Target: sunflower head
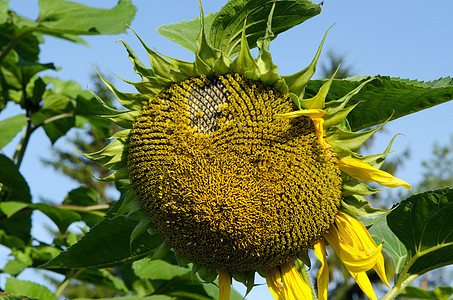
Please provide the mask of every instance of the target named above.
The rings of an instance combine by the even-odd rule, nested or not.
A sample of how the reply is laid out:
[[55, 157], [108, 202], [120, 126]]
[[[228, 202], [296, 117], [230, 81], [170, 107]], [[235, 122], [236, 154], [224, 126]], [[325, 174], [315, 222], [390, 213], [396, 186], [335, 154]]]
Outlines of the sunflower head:
[[[233, 275], [240, 277], [255, 271], [266, 271], [269, 285], [279, 287], [276, 283], [282, 280], [284, 274], [297, 278], [292, 262], [307, 253], [308, 249], [315, 248], [316, 254], [323, 253], [319, 245], [323, 238], [330, 238], [329, 243], [333, 243], [332, 233], [339, 225], [339, 217], [347, 212], [355, 217], [381, 213], [362, 204], [363, 196], [375, 192], [352, 178], [365, 182], [375, 181], [387, 186], [408, 185], [389, 174], [376, 169], [390, 150], [374, 157], [362, 157], [354, 152], [365, 140], [381, 127], [358, 133], [350, 131], [346, 117], [357, 105], [348, 105], [349, 101], [371, 78], [340, 99], [326, 103], [325, 99], [333, 80], [327, 80], [313, 98], [304, 98], [305, 87], [314, 73], [324, 38], [310, 66], [297, 73], [287, 76], [278, 76], [278, 67], [273, 64], [269, 50], [269, 44], [272, 37], [272, 18], [276, 1], [269, 12], [265, 34], [257, 43], [259, 54], [257, 58], [252, 58], [246, 36], [244, 23], [239, 54], [234, 58], [211, 46], [205, 35], [203, 13], [194, 64], [159, 55], [142, 42], [150, 57], [151, 69], [144, 67], [128, 45], [124, 43], [137, 72], [142, 78], [142, 82], [128, 82], [136, 87], [139, 93], [131, 94], [119, 92], [111, 83], [105, 82], [129, 111], [117, 111], [106, 108], [109, 118], [127, 129], [114, 135], [115, 140], [105, 149], [87, 156], [116, 171], [105, 180], [127, 179], [131, 192], [118, 212], [138, 215], [139, 222], [130, 239], [133, 239], [150, 228], [165, 241], [159, 251], [173, 248], [177, 255], [194, 263], [195, 272], [201, 267], [221, 274], [221, 282], [230, 282], [223, 277]], [[246, 284], [253, 287], [253, 277], [247, 276]], [[359, 251], [366, 252], [371, 243]]]
[[128, 158], [128, 167], [132, 186], [143, 208], [149, 215], [158, 232], [175, 250], [196, 263], [215, 269], [234, 271], [260, 270], [280, 265], [301, 255], [328, 230], [340, 205], [342, 197], [341, 187], [342, 181], [335, 157], [327, 155], [319, 143], [316, 129], [309, 117], [294, 119], [281, 118], [278, 114], [290, 113], [295, 107], [288, 94], [284, 94], [258, 81], [250, 80], [237, 73], [193, 78], [174, 84], [160, 93], [143, 108], [131, 131]]

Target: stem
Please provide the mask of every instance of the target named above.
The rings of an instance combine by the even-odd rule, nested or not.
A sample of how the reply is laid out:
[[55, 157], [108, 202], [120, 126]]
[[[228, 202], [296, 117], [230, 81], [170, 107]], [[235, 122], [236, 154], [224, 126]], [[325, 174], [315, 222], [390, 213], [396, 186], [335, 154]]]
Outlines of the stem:
[[403, 280], [403, 276], [400, 277], [395, 285], [382, 299], [383, 300], [388, 300], [395, 299], [405, 287], [411, 283], [414, 279], [418, 277], [418, 275], [409, 275], [411, 276], [407, 277]]
[[67, 286], [69, 285], [70, 281], [78, 276], [82, 272], [86, 269], [84, 268], [80, 268], [82, 269], [79, 269], [70, 276], [65, 279], [58, 287], [55, 293], [56, 296], [59, 297]]
[[311, 290], [312, 294], [312, 298], [313, 300], [317, 300], [317, 295], [312, 282], [310, 279], [308, 272], [308, 271], [305, 266], [306, 265], [301, 265], [303, 266], [299, 269], [302, 277], [306, 283], [307, 283]]
[[13, 157], [13, 161], [16, 161], [16, 165], [19, 170], [19, 168], [22, 162], [25, 152], [27, 146], [31, 135], [34, 130], [31, 119], [30, 118], [27, 122], [27, 126], [21, 141], [18, 145], [16, 149], [16, 151]]
[[30, 117], [27, 123], [27, 127], [23, 137], [21, 141], [16, 149], [16, 152], [13, 157], [13, 161], [15, 159], [18, 170], [22, 162], [23, 157], [31, 135], [35, 130], [41, 127], [54, 121], [68, 117], [74, 116], [74, 112], [67, 112], [69, 113], [65, 113], [58, 115], [57, 115], [45, 120], [41, 123], [35, 126], [32, 126], [32, 122]]
[[55, 207], [66, 210], [77, 211], [89, 213], [101, 216], [101, 217], [105, 216], [105, 213], [96, 210], [107, 209], [111, 207], [107, 204], [101, 204], [99, 205], [86, 206], [68, 205], [55, 205]]

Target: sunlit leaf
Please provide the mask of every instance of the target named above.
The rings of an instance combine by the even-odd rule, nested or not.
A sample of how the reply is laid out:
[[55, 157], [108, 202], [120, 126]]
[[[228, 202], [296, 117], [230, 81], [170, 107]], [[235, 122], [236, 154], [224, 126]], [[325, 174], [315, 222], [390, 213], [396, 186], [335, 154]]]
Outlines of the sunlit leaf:
[[[347, 117], [353, 131], [355, 131], [373, 126], [382, 123], [393, 114], [392, 120], [448, 101], [453, 100], [453, 79], [448, 77], [433, 81], [427, 82], [421, 82], [383, 76], [378, 76], [380, 80], [374, 80], [365, 85], [357, 95], [351, 99], [350, 105], [360, 102], [354, 110]], [[326, 101], [339, 99], [340, 98], [358, 86], [369, 77], [354, 77], [333, 81]], [[307, 98], [315, 94], [325, 80], [314, 80], [309, 82], [306, 91]]]
[[11, 293], [20, 296], [26, 296], [33, 299], [57, 300], [57, 297], [49, 290], [45, 287], [41, 285], [32, 282], [20, 280], [15, 278], [6, 278], [5, 293]]
[[141, 260], [137, 261], [132, 264], [132, 268], [137, 276], [143, 279], [151, 279], [155, 280], [159, 279], [164, 280], [169, 280], [177, 276], [190, 275], [191, 270], [190, 269], [171, 264], [163, 260], [151, 260], [146, 258]]
[[395, 273], [399, 274], [404, 266], [407, 256], [407, 251], [405, 246], [401, 242], [398, 238], [390, 229], [387, 224], [387, 221], [385, 217], [382, 217], [377, 220], [368, 230], [372, 236], [374, 241], [378, 245], [383, 242], [383, 248], [391, 257], [395, 265]]
[[[196, 41], [198, 34], [200, 31], [200, 20], [198, 16], [197, 18], [188, 22], [184, 21], [180, 23], [173, 24], [167, 25], [163, 25], [157, 28], [158, 33], [167, 38], [175, 42], [194, 53], [197, 51], [196, 46]], [[212, 13], [204, 17], [205, 28], [209, 29], [216, 15]], [[207, 34], [209, 34], [209, 30], [207, 30]]]
[[[217, 14], [215, 19], [210, 29], [210, 39], [212, 46], [226, 53], [231, 57], [239, 53], [241, 36], [243, 25], [246, 19], [246, 29], [247, 39], [250, 49], [255, 48], [257, 40], [264, 36], [267, 26], [267, 22], [270, 11], [274, 1], [264, 0], [252, 0], [248, 1], [238, 0], [232, 0], [227, 3]], [[315, 16], [321, 12], [321, 5], [313, 3], [307, 0], [277, 0], [272, 20], [272, 31], [274, 35], [273, 39], [279, 34]]]
[[110, 9], [104, 9], [91, 7], [78, 3], [60, 0], [39, 0], [40, 13], [37, 21], [40, 27], [44, 27], [43, 31], [48, 34], [63, 34], [82, 35], [105, 34], [118, 34], [126, 31], [126, 27], [123, 23], [130, 23], [135, 15], [136, 9], [134, 5], [128, 0], [119, 0], [117, 5]]
[[22, 114], [20, 114], [1, 121], [0, 122], [0, 133], [1, 131], [0, 140], [0, 149], [1, 149], [9, 143], [22, 129], [27, 123], [27, 117]]
[[[205, 28], [208, 40], [212, 46], [228, 54], [232, 57], [239, 53], [241, 34], [245, 18], [247, 18], [247, 40], [251, 49], [257, 46], [256, 42], [260, 38], [264, 36], [266, 30], [268, 17], [273, 1], [265, 0], [253, 0], [249, 1], [237, 0], [231, 0], [220, 11], [215, 14], [211, 14], [205, 17]], [[294, 26], [299, 24], [321, 12], [321, 5], [305, 0], [277, 0], [272, 22], [272, 30], [275, 38], [278, 34], [287, 30]], [[197, 36], [200, 31], [200, 21], [198, 17], [197, 19], [187, 22], [162, 26], [158, 27], [158, 32], [165, 37], [181, 45], [194, 53], [196, 52], [196, 40]]]
[[422, 193], [412, 196], [400, 203], [387, 217], [388, 226], [398, 238], [407, 247], [407, 259], [405, 267], [403, 269], [407, 275], [414, 274], [422, 274], [433, 269], [448, 265], [453, 263], [453, 189], [448, 188]]

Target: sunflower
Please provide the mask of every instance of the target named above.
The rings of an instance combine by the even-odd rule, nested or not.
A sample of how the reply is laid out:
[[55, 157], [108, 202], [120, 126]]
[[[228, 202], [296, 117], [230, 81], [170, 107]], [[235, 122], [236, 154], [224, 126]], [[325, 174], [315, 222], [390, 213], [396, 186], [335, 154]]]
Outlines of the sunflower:
[[183, 264], [191, 262], [195, 273], [210, 282], [218, 278], [221, 299], [228, 299], [232, 278], [244, 283], [249, 290], [253, 287], [255, 271], [265, 276], [269, 289], [276, 299], [312, 299], [312, 289], [297, 269], [311, 248], [321, 263], [317, 276], [318, 298], [326, 300], [329, 278], [325, 241], [329, 244], [369, 299], [377, 299], [365, 271], [374, 269], [387, 286], [381, 243], [378, 247], [364, 226], [356, 217], [361, 217], [360, 209], [367, 205], [363, 196], [377, 192], [363, 183], [373, 182], [389, 187], [410, 187], [406, 182], [378, 169], [390, 149], [379, 155], [363, 157], [353, 152], [383, 125], [369, 131], [351, 132], [346, 117], [357, 106], [347, 103], [371, 78], [338, 100], [325, 102], [333, 77], [326, 81], [313, 98], [304, 99], [305, 87], [314, 73], [325, 37], [310, 65], [298, 73], [287, 76], [278, 76], [278, 68], [272, 61], [269, 46], [272, 35], [272, 20], [275, 0], [268, 18], [265, 35], [257, 41], [259, 56], [253, 59], [243, 28], [239, 54], [234, 59], [209, 45], [205, 34], [202, 11], [195, 63], [187, 62], [164, 56], [153, 51], [137, 36], [149, 55], [151, 68], [146, 68], [127, 44], [123, 42], [138, 74], [143, 78], [141, 82], [127, 82], [135, 86], [139, 93], [122, 93], [109, 82], [104, 81], [128, 110], [118, 111], [105, 107], [108, 117], [126, 129], [115, 134], [114, 141], [104, 149], [86, 156], [117, 172], [104, 180], [128, 180], [129, 191], [118, 212], [137, 217], [140, 221], [131, 236], [131, 240], [146, 231], [160, 235], [164, 241], [152, 258], [158, 258], [172, 249]]

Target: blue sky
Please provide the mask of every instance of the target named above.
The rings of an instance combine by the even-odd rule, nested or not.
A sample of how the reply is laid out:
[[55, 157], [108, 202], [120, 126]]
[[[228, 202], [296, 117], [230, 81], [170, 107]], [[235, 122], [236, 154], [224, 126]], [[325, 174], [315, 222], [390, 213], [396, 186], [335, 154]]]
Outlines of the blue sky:
[[[417, 0], [382, 1], [338, 0], [327, 0], [320, 15], [280, 35], [270, 46], [274, 62], [279, 66], [281, 74], [292, 74], [304, 68], [311, 60], [325, 32], [331, 25], [336, 24], [329, 33], [319, 63], [325, 62], [327, 50], [331, 50], [344, 55], [344, 64], [353, 66], [355, 75], [384, 75], [428, 81], [453, 75], [453, 58], [451, 54], [453, 47], [452, 18], [453, 0], [441, 0], [433, 2]], [[50, 71], [47, 75], [76, 81], [83, 87], [89, 87], [91, 83], [89, 78], [94, 65], [104, 72], [112, 72], [126, 79], [137, 80], [125, 50], [120, 43], [114, 43], [119, 39], [124, 40], [147, 62], [146, 54], [134, 36], [129, 33], [116, 36], [86, 37], [90, 47], [48, 37], [41, 49], [41, 62], [53, 62], [62, 69], [58, 72]], [[421, 178], [421, 161], [429, 158], [432, 145], [435, 141], [445, 144], [453, 131], [453, 101], [394, 121], [386, 125], [384, 133], [376, 134], [376, 141], [370, 151], [374, 153], [383, 151], [391, 137], [398, 133], [405, 134], [397, 139], [394, 149], [411, 149], [411, 159], [396, 174], [414, 186]], [[146, 1], [132, 0], [138, 9], [135, 19], [131, 25], [149, 46], [166, 55], [193, 62], [193, 53], [160, 36], [155, 30], [158, 26], [192, 19], [200, 15], [197, 0], [186, 0]], [[41, 129], [32, 137], [21, 170], [30, 185], [35, 203], [42, 197], [59, 203], [70, 190], [78, 185], [39, 164], [39, 157], [47, 157], [51, 146]], [[38, 0], [10, 0], [10, 7], [20, 14], [33, 19], [38, 16]], [[78, 2], [93, 6], [108, 8], [116, 4], [117, 0], [79, 0]], [[226, 1], [204, 0], [203, 5], [205, 13], [218, 11]], [[269, 296], [266, 287], [258, 287], [247, 299], [261, 299]], [[0, 120], [20, 112], [16, 107], [8, 106], [7, 111], [0, 113]], [[17, 138], [5, 150], [6, 155], [11, 156], [17, 143]], [[118, 87], [126, 92], [133, 90], [117, 80]], [[68, 149], [65, 141], [61, 139], [55, 146]], [[34, 221], [40, 223], [46, 218], [38, 215]], [[0, 286], [5, 283], [0, 276]]]

